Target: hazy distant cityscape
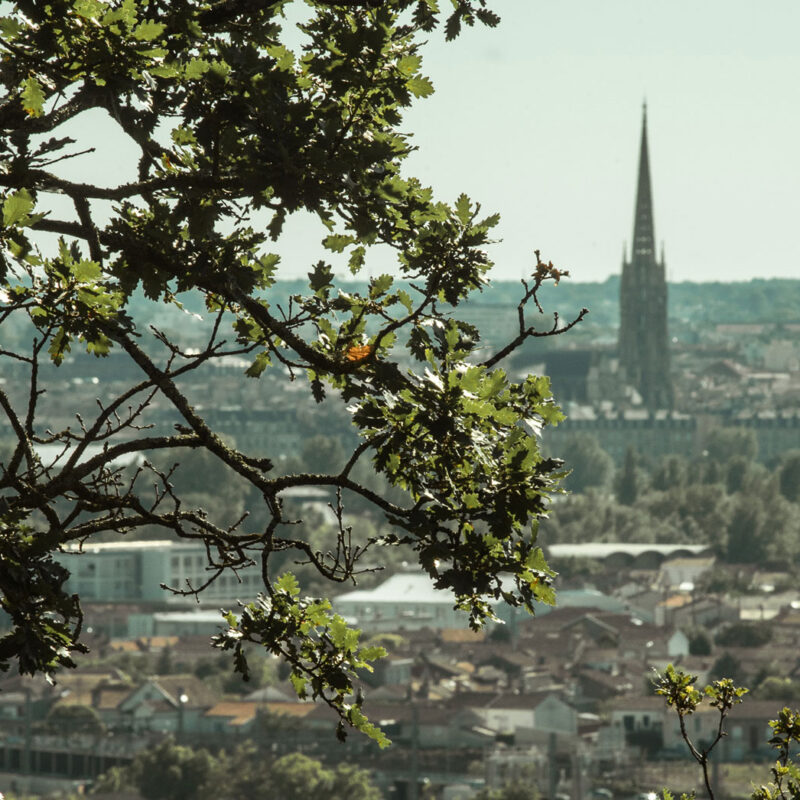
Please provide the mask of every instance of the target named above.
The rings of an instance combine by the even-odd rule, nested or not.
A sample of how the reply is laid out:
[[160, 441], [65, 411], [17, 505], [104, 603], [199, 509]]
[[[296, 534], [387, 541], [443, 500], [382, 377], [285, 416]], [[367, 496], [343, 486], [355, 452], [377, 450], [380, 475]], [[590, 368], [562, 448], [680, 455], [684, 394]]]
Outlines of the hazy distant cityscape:
[[582, 0], [0, 0], [0, 800], [800, 800], [800, 0]]

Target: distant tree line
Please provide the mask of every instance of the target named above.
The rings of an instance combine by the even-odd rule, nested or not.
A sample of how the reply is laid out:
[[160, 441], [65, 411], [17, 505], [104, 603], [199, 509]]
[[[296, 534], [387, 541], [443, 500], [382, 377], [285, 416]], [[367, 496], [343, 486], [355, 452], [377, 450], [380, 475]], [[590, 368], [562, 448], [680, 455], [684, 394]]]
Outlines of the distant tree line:
[[591, 435], [577, 434], [564, 439], [560, 454], [573, 471], [565, 483], [573, 493], [556, 504], [542, 531], [545, 542], [640, 542], [709, 544], [720, 560], [733, 564], [753, 564], [781, 567], [796, 565], [800, 556], [800, 451], [789, 451], [770, 468], [755, 461], [757, 446], [752, 430], [720, 429], [709, 434], [706, 451], [695, 459], [672, 455], [655, 462], [630, 449], [620, 469], [615, 469], [612, 459]]
[[[693, 323], [783, 323], [800, 321], [800, 279], [755, 279], [741, 282], [691, 282], [669, 283], [668, 312], [670, 318], [683, 320]], [[580, 275], [575, 274], [572, 282], [549, 286], [542, 294], [543, 306], [567, 315], [583, 307], [590, 307], [593, 318], [597, 312], [618, 321], [619, 275], [613, 275], [602, 282], [580, 282]], [[496, 282], [479, 298], [484, 302], [516, 304], [515, 296], [518, 286], [515, 282]]]
[[[800, 280], [774, 278], [735, 282], [682, 282], [669, 284], [668, 313], [670, 318], [699, 324], [752, 323], [780, 324], [800, 322]], [[543, 287], [541, 298], [543, 307], [557, 311], [565, 318], [574, 316], [584, 307], [592, 309], [587, 324], [615, 326], [619, 319], [619, 275], [613, 275], [602, 282], [580, 282], [580, 275], [575, 275], [576, 280]], [[466, 306], [477, 303], [516, 306], [519, 301], [519, 281], [494, 281], [481, 295], [467, 302]], [[305, 280], [277, 280], [274, 289], [278, 301], [287, 304], [290, 297], [303, 292]], [[141, 292], [133, 298], [134, 315], [146, 320], [153, 308]], [[363, 293], [368, 292], [368, 282], [352, 281], [347, 285], [351, 290]], [[203, 303], [187, 299], [187, 309], [194, 312], [204, 312]], [[536, 345], [564, 346], [566, 341], [546, 340]], [[396, 286], [408, 289], [410, 285], [399, 280]]]

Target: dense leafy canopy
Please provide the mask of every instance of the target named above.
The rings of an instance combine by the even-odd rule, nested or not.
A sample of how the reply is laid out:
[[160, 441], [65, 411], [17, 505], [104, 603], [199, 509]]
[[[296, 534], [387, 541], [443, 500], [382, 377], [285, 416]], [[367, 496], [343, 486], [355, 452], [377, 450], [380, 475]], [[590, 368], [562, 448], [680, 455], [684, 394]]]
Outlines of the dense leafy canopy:
[[204, 796], [228, 800], [257, 797], [279, 797], [283, 800], [303, 800], [310, 797], [325, 797], [331, 800], [379, 800], [381, 792], [370, 782], [368, 772], [348, 764], [340, 764], [334, 769], [325, 768], [319, 761], [298, 753], [275, 759], [266, 758], [250, 744], [241, 744], [230, 752], [223, 751], [213, 754], [205, 750], [176, 745], [172, 740], [166, 739], [153, 748], [139, 753], [128, 766], [113, 768], [97, 780], [93, 788], [94, 793], [115, 795], [134, 790], [146, 800], [191, 800]]
[[[0, 21], [0, 80], [1, 326], [28, 319], [29, 343], [0, 353], [30, 384], [23, 401], [0, 388], [0, 409], [17, 443], [0, 471], [1, 600], [14, 628], [0, 643], [1, 663], [16, 659], [23, 672], [53, 671], [81, 648], [79, 600], [64, 593], [65, 572], [53, 560], [53, 552], [103, 533], [155, 528], [206, 543], [209, 583], [254, 562], [262, 567], [264, 593], [226, 616], [229, 627], [216, 641], [247, 674], [243, 645], [254, 641], [288, 661], [297, 692], [326, 700], [349, 722], [383, 741], [352, 699], [354, 673], [382, 653], [364, 646], [325, 600], [305, 598], [293, 575], [270, 570], [270, 556], [291, 551], [332, 582], [353, 580], [365, 549], [407, 542], [438, 589], [449, 590], [477, 627], [490, 617], [498, 600], [521, 606], [553, 601], [552, 575], [535, 544], [537, 523], [560, 476], [561, 463], [538, 452], [538, 429], [561, 419], [545, 378], [511, 379], [499, 363], [527, 339], [559, 332], [575, 323], [534, 328], [529, 312], [544, 281], [560, 279], [560, 271], [537, 258], [519, 305], [519, 335], [493, 355], [481, 350], [479, 331], [457, 318], [458, 303], [487, 283], [489, 235], [498, 220], [463, 195], [450, 205], [402, 170], [412, 143], [400, 128], [404, 108], [433, 90], [421, 67], [421, 44], [441, 22], [452, 39], [463, 24], [498, 22], [483, 1], [455, 0], [447, 17], [433, 0], [309, 0], [299, 27], [286, 23], [287, 0], [19, 0]], [[346, 403], [361, 440], [357, 448], [327, 473], [279, 473], [271, 456], [223, 441], [182, 389], [182, 378], [205, 363], [231, 355], [250, 360], [242, 381], [273, 373], [307, 380], [317, 402]], [[41, 361], [58, 365], [77, 347], [99, 356], [123, 352], [140, 377], [62, 430], [49, 430], [39, 416]], [[265, 513], [225, 520], [212, 519], [161, 463], [199, 449], [216, 460], [258, 495]], [[90, 112], [105, 112], [137, 154], [134, 180], [97, 184], [65, 178], [60, 168], [68, 159], [89, 157], [93, 142], [64, 135], [63, 126]], [[282, 306], [270, 297], [280, 261], [272, 246], [289, 217], [299, 212], [317, 217], [325, 257], [309, 267], [307, 289]], [[158, 304], [178, 305], [187, 292], [202, 295], [208, 329], [205, 348], [185, 350], [159, 330], [144, 331], [128, 311], [136, 291]], [[328, 486], [337, 492], [338, 531], [324, 550], [313, 547], [284, 507], [281, 492], [297, 487]], [[382, 511], [394, 527], [392, 535], [362, 542], [343, 520], [343, 502], [353, 495]], [[354, 275], [373, 263], [375, 249], [392, 254], [400, 281], [384, 273], [371, 278], [367, 292], [354, 292], [334, 278], [334, 265], [345, 263]], [[367, 460], [406, 500], [396, 503], [353, 478], [358, 461]], [[152, 404], [169, 405], [180, 422], [169, 432], [147, 426]], [[37, 453], [43, 443], [64, 447], [62, 457], [48, 464]], [[132, 478], [116, 461], [134, 454], [146, 455]]]

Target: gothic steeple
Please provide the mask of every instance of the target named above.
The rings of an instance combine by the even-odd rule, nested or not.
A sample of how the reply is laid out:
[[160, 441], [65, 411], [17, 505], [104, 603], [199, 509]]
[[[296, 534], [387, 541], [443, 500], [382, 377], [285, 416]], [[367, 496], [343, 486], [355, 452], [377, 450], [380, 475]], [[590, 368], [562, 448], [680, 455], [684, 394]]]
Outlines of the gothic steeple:
[[634, 224], [633, 245], [634, 255], [650, 255], [656, 257], [652, 202], [647, 132], [647, 110], [645, 102], [643, 109], [639, 165], [637, 193]]
[[627, 383], [637, 390], [645, 406], [652, 410], [672, 407], [672, 393], [667, 325], [667, 290], [663, 249], [661, 261], [657, 260], [654, 229], [647, 128], [646, 104], [643, 111], [633, 242], [629, 262], [624, 258], [620, 294], [620, 308], [621, 314], [619, 344], [620, 363]]

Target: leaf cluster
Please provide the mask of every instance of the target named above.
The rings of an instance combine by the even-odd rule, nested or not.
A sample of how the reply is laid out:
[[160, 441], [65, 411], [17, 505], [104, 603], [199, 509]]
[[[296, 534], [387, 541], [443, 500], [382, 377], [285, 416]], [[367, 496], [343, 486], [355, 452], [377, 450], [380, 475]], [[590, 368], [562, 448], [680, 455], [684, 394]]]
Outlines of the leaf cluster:
[[243, 605], [238, 615], [230, 612], [224, 616], [229, 628], [213, 638], [216, 647], [233, 652], [236, 671], [249, 680], [249, 670], [244, 644], [256, 642], [292, 666], [289, 678], [299, 698], [321, 699], [341, 714], [337, 735], [343, 740], [346, 736], [345, 722], [357, 728], [384, 747], [390, 743], [386, 736], [367, 719], [361, 710], [362, 698], [354, 697], [354, 676], [361, 670], [372, 671], [371, 662], [386, 655], [385, 648], [378, 646], [359, 646], [360, 630], [348, 627], [343, 617], [332, 613], [330, 601], [300, 598], [300, 588], [292, 573], [286, 573], [273, 584], [270, 596], [261, 595], [256, 601]]
[[11, 630], [0, 638], [0, 670], [7, 672], [11, 658], [16, 659], [18, 671], [23, 674], [33, 675], [41, 673], [50, 678], [59, 667], [75, 667], [72, 654], [86, 652], [86, 647], [78, 641], [81, 628], [82, 616], [78, 598], [68, 593], [64, 585], [70, 574], [54, 559], [45, 537], [35, 535], [33, 530], [14, 519], [14, 515], [0, 516], [0, 607], [10, 618]]

